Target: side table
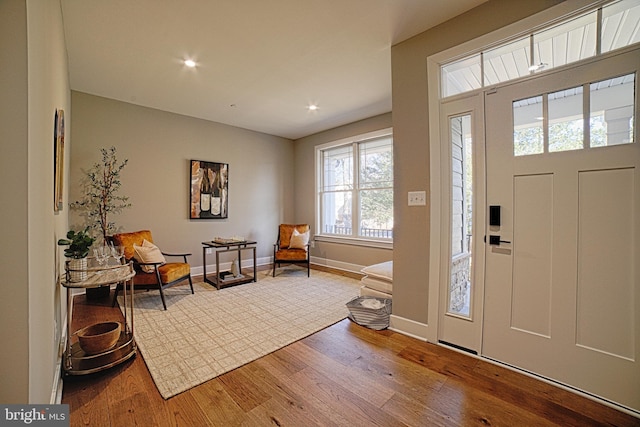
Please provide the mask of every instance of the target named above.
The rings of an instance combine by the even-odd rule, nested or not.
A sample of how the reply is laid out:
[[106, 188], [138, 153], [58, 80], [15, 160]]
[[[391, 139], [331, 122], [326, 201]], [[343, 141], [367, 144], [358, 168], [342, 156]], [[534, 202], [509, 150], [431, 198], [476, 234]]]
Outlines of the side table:
[[[65, 374], [74, 375], [89, 374], [109, 368], [127, 360], [136, 354], [137, 348], [133, 335], [133, 278], [136, 274], [132, 263], [119, 265], [99, 267], [90, 267], [84, 270], [71, 270], [68, 266], [64, 278], [59, 279], [61, 284], [67, 289], [67, 333], [65, 350], [63, 358]], [[78, 342], [72, 344], [72, 332], [71, 328], [73, 304], [73, 289], [83, 289], [94, 288], [124, 282], [124, 322], [118, 341], [114, 347], [101, 353], [89, 355], [82, 350]], [[70, 281], [70, 272], [81, 272], [86, 274], [86, 278], [81, 281]]]
[[[256, 265], [256, 246], [257, 242], [253, 241], [239, 241], [225, 242], [209, 241], [207, 242], [202, 242], [203, 248], [203, 270], [205, 282], [214, 285], [219, 290], [224, 286], [228, 286], [247, 283], [252, 281], [257, 282]], [[237, 252], [238, 262], [240, 269], [241, 277], [222, 279], [220, 276], [220, 254], [228, 252]], [[206, 256], [209, 249], [215, 251], [216, 259], [216, 273], [214, 278], [208, 278], [206, 268]], [[251, 273], [246, 270], [242, 270], [242, 251], [251, 251], [253, 258], [253, 268]]]

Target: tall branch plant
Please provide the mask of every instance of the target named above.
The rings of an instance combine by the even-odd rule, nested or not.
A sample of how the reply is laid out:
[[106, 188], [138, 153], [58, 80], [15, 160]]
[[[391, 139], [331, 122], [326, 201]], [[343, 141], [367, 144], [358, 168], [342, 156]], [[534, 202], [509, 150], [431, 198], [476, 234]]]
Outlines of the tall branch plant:
[[71, 208], [78, 210], [85, 219], [86, 225], [91, 229], [101, 233], [104, 240], [116, 230], [115, 222], [110, 221], [111, 215], [119, 213], [131, 206], [128, 197], [117, 194], [121, 186], [120, 173], [127, 164], [127, 158], [118, 164], [116, 156], [116, 147], [101, 148], [102, 163], [96, 163], [86, 172], [82, 182], [83, 196], [80, 200], [71, 203]]

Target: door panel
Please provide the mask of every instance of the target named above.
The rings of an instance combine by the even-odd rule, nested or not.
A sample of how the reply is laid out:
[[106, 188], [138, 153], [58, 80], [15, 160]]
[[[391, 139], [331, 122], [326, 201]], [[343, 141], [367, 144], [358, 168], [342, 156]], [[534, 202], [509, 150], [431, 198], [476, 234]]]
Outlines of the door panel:
[[[503, 220], [499, 227], [490, 227], [489, 235], [500, 235], [501, 245], [488, 245], [486, 253], [485, 297], [482, 354], [486, 356], [577, 388], [640, 411], [640, 283], [638, 269], [640, 262], [640, 146], [629, 131], [634, 128], [630, 116], [638, 116], [638, 89], [630, 106], [627, 95], [611, 97], [614, 92], [601, 85], [596, 89], [593, 84], [612, 77], [636, 74], [635, 83], [637, 89], [640, 55], [638, 50], [596, 62], [502, 87], [485, 95], [487, 166], [487, 204], [502, 206]], [[531, 126], [527, 128], [526, 108], [540, 96], [545, 117], [530, 117]], [[621, 107], [594, 107], [588, 96], [604, 104], [618, 102], [626, 97]], [[534, 134], [538, 139], [530, 143], [517, 138]], [[576, 103], [575, 95], [586, 96]], [[621, 87], [628, 93], [629, 85]]]
[[[634, 356], [633, 322], [634, 318], [633, 253], [634, 255], [633, 233], [628, 232], [634, 228], [634, 184], [636, 180], [634, 168], [614, 169], [616, 170], [584, 171], [579, 173], [579, 215], [578, 266], [577, 313], [577, 345], [626, 359], [632, 360]], [[612, 248], [614, 256], [602, 257], [602, 248]], [[613, 205], [616, 209], [602, 209]], [[609, 331], [618, 331], [614, 335]]]
[[518, 220], [514, 225], [513, 239], [517, 244], [518, 256], [514, 257], [513, 268], [513, 286], [511, 327], [546, 337], [550, 337], [551, 273], [551, 254], [553, 231], [553, 201], [551, 196], [553, 192], [553, 175], [548, 174], [518, 176], [514, 177], [514, 215]]

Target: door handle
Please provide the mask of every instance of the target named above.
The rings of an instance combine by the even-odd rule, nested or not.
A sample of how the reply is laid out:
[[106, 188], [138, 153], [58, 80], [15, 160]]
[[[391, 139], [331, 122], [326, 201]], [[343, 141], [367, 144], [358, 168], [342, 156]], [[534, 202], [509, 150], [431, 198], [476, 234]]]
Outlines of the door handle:
[[[500, 235], [490, 235], [489, 238], [489, 244], [492, 245], [500, 245], [500, 243], [511, 243], [511, 241], [502, 240], [500, 239]], [[486, 235], [485, 237], [485, 243], [486, 241]]]

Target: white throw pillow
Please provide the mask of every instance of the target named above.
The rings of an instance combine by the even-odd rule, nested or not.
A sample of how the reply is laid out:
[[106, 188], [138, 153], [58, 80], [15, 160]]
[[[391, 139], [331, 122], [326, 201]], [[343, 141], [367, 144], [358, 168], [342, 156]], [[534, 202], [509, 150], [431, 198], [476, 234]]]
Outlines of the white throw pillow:
[[[138, 262], [143, 263], [154, 263], [159, 262], [165, 264], [166, 260], [159, 248], [150, 242], [145, 239], [143, 242], [142, 246], [137, 245], [133, 245], [135, 253], [134, 257]], [[141, 267], [144, 272], [149, 273], [153, 273], [155, 270], [154, 266], [147, 266], [143, 265]]]
[[309, 241], [309, 230], [304, 233], [299, 233], [297, 229], [294, 229], [290, 240], [289, 249], [305, 249]]

